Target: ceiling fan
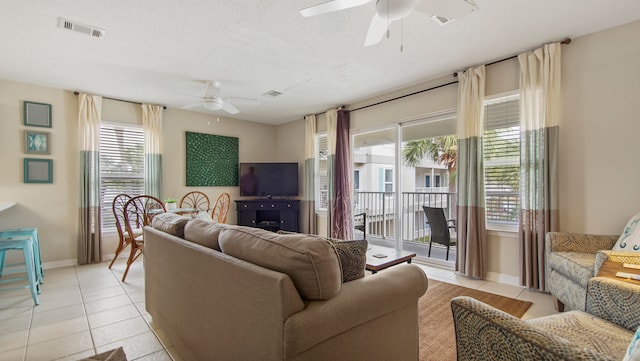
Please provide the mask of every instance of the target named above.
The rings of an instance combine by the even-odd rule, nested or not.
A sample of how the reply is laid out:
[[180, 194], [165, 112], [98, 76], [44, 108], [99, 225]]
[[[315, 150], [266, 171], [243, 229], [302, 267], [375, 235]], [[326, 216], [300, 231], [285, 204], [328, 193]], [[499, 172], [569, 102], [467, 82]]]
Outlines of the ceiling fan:
[[240, 111], [230, 102], [241, 102], [247, 104], [258, 104], [258, 100], [254, 99], [235, 97], [225, 97], [221, 96], [220, 83], [219, 81], [210, 80], [206, 81], [207, 87], [204, 94], [201, 98], [200, 102], [184, 106], [183, 109], [190, 109], [201, 106], [212, 111], [222, 110], [231, 114], [236, 114]]
[[[365, 46], [370, 46], [379, 43], [388, 29], [390, 23], [396, 20], [402, 19], [410, 14], [414, 10], [420, 12], [425, 13], [436, 19], [439, 23], [445, 23], [479, 9], [473, 0], [375, 0], [376, 11], [370, 25], [365, 41]], [[306, 8], [300, 11], [301, 15], [305, 17], [310, 17], [364, 5], [374, 1], [374, 0], [333, 0]]]

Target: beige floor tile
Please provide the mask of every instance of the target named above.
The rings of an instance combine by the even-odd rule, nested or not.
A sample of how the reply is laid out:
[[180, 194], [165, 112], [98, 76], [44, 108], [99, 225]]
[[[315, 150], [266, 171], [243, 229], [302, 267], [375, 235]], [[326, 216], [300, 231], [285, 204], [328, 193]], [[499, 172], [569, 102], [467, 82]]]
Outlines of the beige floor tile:
[[23, 360], [25, 355], [26, 349], [25, 347], [20, 347], [22, 348], [15, 349], [5, 352], [0, 352], [0, 361], [14, 361]]
[[167, 351], [163, 350], [161, 350], [149, 355], [136, 359], [136, 361], [173, 361], [173, 360]]
[[113, 287], [120, 285], [119, 281], [115, 278], [99, 278], [89, 279], [85, 281], [80, 280], [80, 287], [83, 292], [88, 290]]
[[94, 329], [92, 331], [94, 342], [97, 347], [112, 343], [129, 338], [133, 336], [151, 331], [150, 327], [142, 317], [138, 317], [118, 322]]
[[12, 308], [27, 307], [34, 307], [34, 302], [29, 290], [25, 289], [25, 290], [16, 291], [8, 293], [0, 292], [0, 310]]
[[119, 286], [107, 287], [108, 288], [89, 289], [82, 292], [82, 297], [85, 302], [89, 302], [112, 297], [123, 295], [126, 293], [122, 286], [118, 285]]
[[13, 333], [19, 331], [28, 330], [30, 326], [31, 320], [31, 314], [27, 315], [0, 320], [0, 335], [9, 333]]
[[26, 361], [37, 361], [52, 360], [89, 350], [93, 350], [93, 344], [91, 339], [91, 335], [89, 331], [85, 331], [83, 332], [74, 334], [28, 346], [26, 353]]
[[90, 349], [82, 352], [55, 359], [55, 361], [77, 361], [97, 354], [95, 352], [93, 349]]
[[0, 353], [11, 350], [25, 347], [27, 344], [28, 330], [22, 330], [24, 331], [19, 331], [11, 333], [0, 335]]
[[43, 290], [41, 294], [39, 295], [40, 305], [34, 308], [34, 313], [36, 314], [57, 309], [76, 305], [80, 305], [83, 303], [78, 286], [74, 287], [66, 287], [61, 289], [48, 291]]
[[21, 317], [31, 317], [32, 313], [34, 307], [16, 307], [12, 308], [0, 309], [0, 321], [1, 321], [12, 318]]
[[31, 345], [78, 333], [89, 330], [87, 319], [85, 316], [76, 318], [33, 328], [30, 330], [28, 344]]
[[89, 324], [92, 329], [101, 327], [106, 325], [141, 316], [141, 315], [136, 306], [132, 305], [128, 305], [126, 306], [120, 307], [112, 309], [91, 314], [88, 315]]
[[31, 327], [37, 327], [44, 326], [50, 324], [72, 319], [85, 316], [85, 311], [84, 306], [82, 304], [59, 308], [47, 311], [39, 312], [34, 312], [32, 323]]
[[91, 314], [111, 309], [129, 305], [133, 304], [128, 295], [124, 294], [118, 296], [110, 297], [89, 302], [86, 302], [85, 305], [87, 314]]
[[128, 360], [137, 360], [137, 359], [163, 350], [162, 346], [153, 333], [150, 331], [133, 336], [111, 343], [97, 347], [97, 353], [104, 352], [119, 347], [123, 347], [123, 348]]
[[524, 288], [517, 286], [503, 284], [495, 282], [486, 282], [476, 289], [486, 292], [500, 295], [512, 298], [516, 298], [523, 292]]

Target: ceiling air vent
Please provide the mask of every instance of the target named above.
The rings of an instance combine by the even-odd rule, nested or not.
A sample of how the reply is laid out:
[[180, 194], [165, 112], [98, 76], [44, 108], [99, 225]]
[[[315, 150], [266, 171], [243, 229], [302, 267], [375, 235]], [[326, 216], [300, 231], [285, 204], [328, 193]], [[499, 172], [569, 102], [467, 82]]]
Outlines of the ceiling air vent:
[[432, 18], [431, 19], [437, 23], [437, 24], [442, 26], [454, 21], [454, 19], [441, 16], [434, 15], [430, 17]]
[[266, 96], [274, 98], [278, 96], [282, 95], [282, 93], [275, 90], [271, 90], [261, 95]]
[[106, 34], [106, 30], [102, 29], [92, 26], [83, 24], [67, 19], [59, 18], [58, 26], [65, 29], [82, 33], [83, 34], [88, 35], [92, 37], [99, 38]]

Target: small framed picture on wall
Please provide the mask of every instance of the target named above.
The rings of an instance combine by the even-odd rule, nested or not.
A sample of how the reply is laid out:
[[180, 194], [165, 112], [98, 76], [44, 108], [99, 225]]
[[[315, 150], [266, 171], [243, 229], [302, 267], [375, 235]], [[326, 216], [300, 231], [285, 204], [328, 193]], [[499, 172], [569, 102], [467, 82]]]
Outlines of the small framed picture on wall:
[[25, 130], [25, 153], [30, 154], [50, 154], [50, 133]]
[[51, 112], [52, 108], [51, 104], [40, 103], [27, 101], [24, 101], [24, 126], [30, 126], [45, 127], [52, 128], [52, 119]]
[[24, 183], [53, 183], [53, 160], [49, 159], [25, 158], [24, 161]]

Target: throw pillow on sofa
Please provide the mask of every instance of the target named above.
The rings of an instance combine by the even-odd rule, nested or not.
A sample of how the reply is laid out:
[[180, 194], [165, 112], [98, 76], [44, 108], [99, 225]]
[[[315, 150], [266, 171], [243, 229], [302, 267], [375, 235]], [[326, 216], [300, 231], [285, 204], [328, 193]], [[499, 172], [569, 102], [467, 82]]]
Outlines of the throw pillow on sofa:
[[184, 228], [184, 239], [188, 241], [196, 243], [206, 247], [220, 251], [219, 238], [220, 233], [224, 226], [224, 225], [211, 221], [207, 221], [200, 218], [193, 218], [188, 222]]
[[308, 300], [325, 300], [334, 296], [340, 291], [342, 283], [342, 275], [337, 252], [330, 242], [325, 239], [300, 234], [282, 235], [254, 228], [237, 226], [223, 228], [220, 234], [219, 241], [221, 252], [266, 268], [286, 274], [290, 277], [301, 297]]
[[620, 237], [617, 241], [612, 249], [614, 251], [640, 251], [640, 212], [630, 219], [625, 227], [623, 232]]
[[185, 226], [190, 219], [189, 217], [182, 216], [175, 213], [165, 212], [167, 213], [161, 213], [153, 216], [151, 226], [156, 229], [170, 234], [177, 237], [184, 238], [184, 230]]
[[368, 240], [353, 240], [349, 241], [331, 240], [338, 253], [340, 260], [343, 276], [343, 282], [347, 282], [362, 278], [365, 276], [366, 254], [368, 246]]

